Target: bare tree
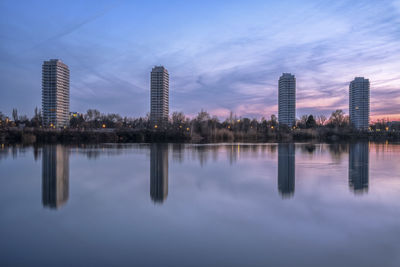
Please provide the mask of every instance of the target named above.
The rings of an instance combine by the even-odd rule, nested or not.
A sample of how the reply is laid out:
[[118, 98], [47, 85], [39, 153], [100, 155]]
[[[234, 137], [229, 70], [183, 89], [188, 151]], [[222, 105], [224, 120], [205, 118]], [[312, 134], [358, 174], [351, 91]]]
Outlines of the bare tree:
[[343, 111], [339, 109], [332, 113], [332, 114], [329, 119], [329, 124], [334, 127], [342, 127], [348, 124], [348, 118]]
[[15, 107], [12, 111], [12, 115], [13, 119], [15, 122], [18, 121], [18, 112], [16, 108]]
[[172, 117], [172, 124], [174, 128], [179, 128], [181, 125], [183, 128], [184, 123], [185, 125], [186, 118], [183, 112], [173, 112]]
[[323, 126], [327, 120], [326, 116], [322, 115], [318, 115], [317, 118], [317, 124], [321, 126]]
[[276, 116], [277, 115], [273, 114], [271, 116], [271, 125], [273, 126], [277, 126], [277, 121], [278, 121]]

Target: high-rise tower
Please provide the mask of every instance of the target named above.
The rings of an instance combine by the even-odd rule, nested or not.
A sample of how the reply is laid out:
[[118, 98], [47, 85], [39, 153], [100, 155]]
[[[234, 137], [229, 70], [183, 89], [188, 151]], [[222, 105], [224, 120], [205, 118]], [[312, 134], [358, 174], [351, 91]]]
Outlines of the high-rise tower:
[[156, 66], [152, 69], [151, 76], [151, 105], [150, 118], [152, 125], [156, 128], [164, 125], [168, 122], [169, 110], [169, 74], [166, 68], [162, 66]]
[[295, 119], [296, 111], [296, 80], [295, 76], [289, 73], [283, 73], [279, 80], [278, 106], [278, 121], [280, 125], [286, 125], [290, 127], [294, 125], [296, 118]]
[[70, 73], [67, 65], [60, 60], [56, 59], [52, 59], [48, 61], [44, 61], [42, 68], [42, 103], [43, 121], [43, 125], [47, 127], [60, 128], [69, 126], [69, 108], [70, 104], [69, 87]]
[[350, 83], [349, 90], [349, 105], [350, 121], [356, 129], [361, 130], [367, 130], [369, 126], [370, 101], [370, 84], [369, 80], [362, 77], [357, 77]]

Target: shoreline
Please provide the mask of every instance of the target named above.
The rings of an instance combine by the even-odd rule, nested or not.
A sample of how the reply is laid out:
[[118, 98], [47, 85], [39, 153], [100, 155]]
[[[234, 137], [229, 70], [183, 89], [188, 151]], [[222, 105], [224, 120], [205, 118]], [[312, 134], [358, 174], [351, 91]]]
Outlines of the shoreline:
[[45, 129], [29, 128], [19, 129], [12, 128], [0, 130], [0, 144], [53, 144], [57, 143], [64, 144], [89, 144], [112, 143], [197, 143], [201, 144], [206, 143], [275, 143], [302, 142], [334, 143], [349, 142], [370, 141], [379, 142], [396, 142], [400, 141], [400, 132], [396, 131], [368, 132], [360, 132], [343, 129], [300, 129], [292, 131], [277, 130], [266, 134], [243, 133], [229, 132], [222, 135], [217, 135], [209, 134], [202, 136], [188, 132], [177, 132], [145, 129], [141, 130], [127, 129], [88, 129], [84, 130], [70, 129]]

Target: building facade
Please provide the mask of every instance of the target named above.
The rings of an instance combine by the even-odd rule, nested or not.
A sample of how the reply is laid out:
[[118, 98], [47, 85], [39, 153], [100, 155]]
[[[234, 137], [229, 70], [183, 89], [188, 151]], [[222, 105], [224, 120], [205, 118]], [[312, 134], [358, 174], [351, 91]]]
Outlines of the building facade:
[[44, 61], [42, 68], [42, 101], [43, 123], [44, 127], [61, 128], [69, 126], [69, 119], [70, 97], [69, 90], [70, 92], [70, 75], [68, 66], [58, 59], [52, 59], [48, 61]]
[[150, 114], [150, 118], [152, 125], [156, 128], [161, 127], [168, 122], [169, 110], [169, 74], [166, 68], [162, 66], [156, 66], [152, 69], [151, 76], [151, 101], [150, 105], [151, 107]]
[[349, 105], [350, 121], [355, 128], [359, 130], [367, 130], [369, 127], [370, 102], [370, 84], [369, 80], [362, 77], [357, 77], [350, 83], [349, 90]]
[[289, 73], [283, 73], [279, 80], [278, 104], [278, 121], [280, 125], [286, 125], [292, 127], [295, 123], [296, 117], [296, 80], [295, 76]]

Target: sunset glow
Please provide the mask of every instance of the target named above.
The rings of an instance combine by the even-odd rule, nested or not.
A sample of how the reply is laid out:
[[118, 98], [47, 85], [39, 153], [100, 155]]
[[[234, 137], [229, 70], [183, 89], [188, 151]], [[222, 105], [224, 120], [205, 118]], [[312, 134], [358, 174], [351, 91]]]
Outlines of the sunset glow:
[[91, 107], [106, 112], [113, 112], [128, 116], [145, 116], [149, 109], [149, 76], [153, 65], [165, 65], [170, 73], [170, 111], [181, 111], [191, 117], [203, 109], [223, 119], [232, 112], [238, 116], [259, 118], [277, 114], [277, 84], [279, 76], [284, 72], [291, 72], [297, 76], [297, 118], [304, 114], [327, 115], [337, 109], [343, 109], [348, 115], [348, 87], [351, 80], [359, 76], [367, 78], [371, 81], [371, 120], [383, 119], [400, 120], [400, 0], [366, 1], [251, 1], [157, 1], [152, 3], [143, 1], [88, 1], [82, 2], [26, 1], [1, 1], [0, 6], [0, 32], [2, 40], [0, 47], [0, 78], [2, 82], [0, 93], [0, 103], [3, 112], [10, 113], [15, 106], [22, 113], [30, 115], [41, 102], [40, 95], [41, 78], [40, 67], [42, 61], [51, 58], [61, 58], [71, 68], [71, 111], [84, 112]]

